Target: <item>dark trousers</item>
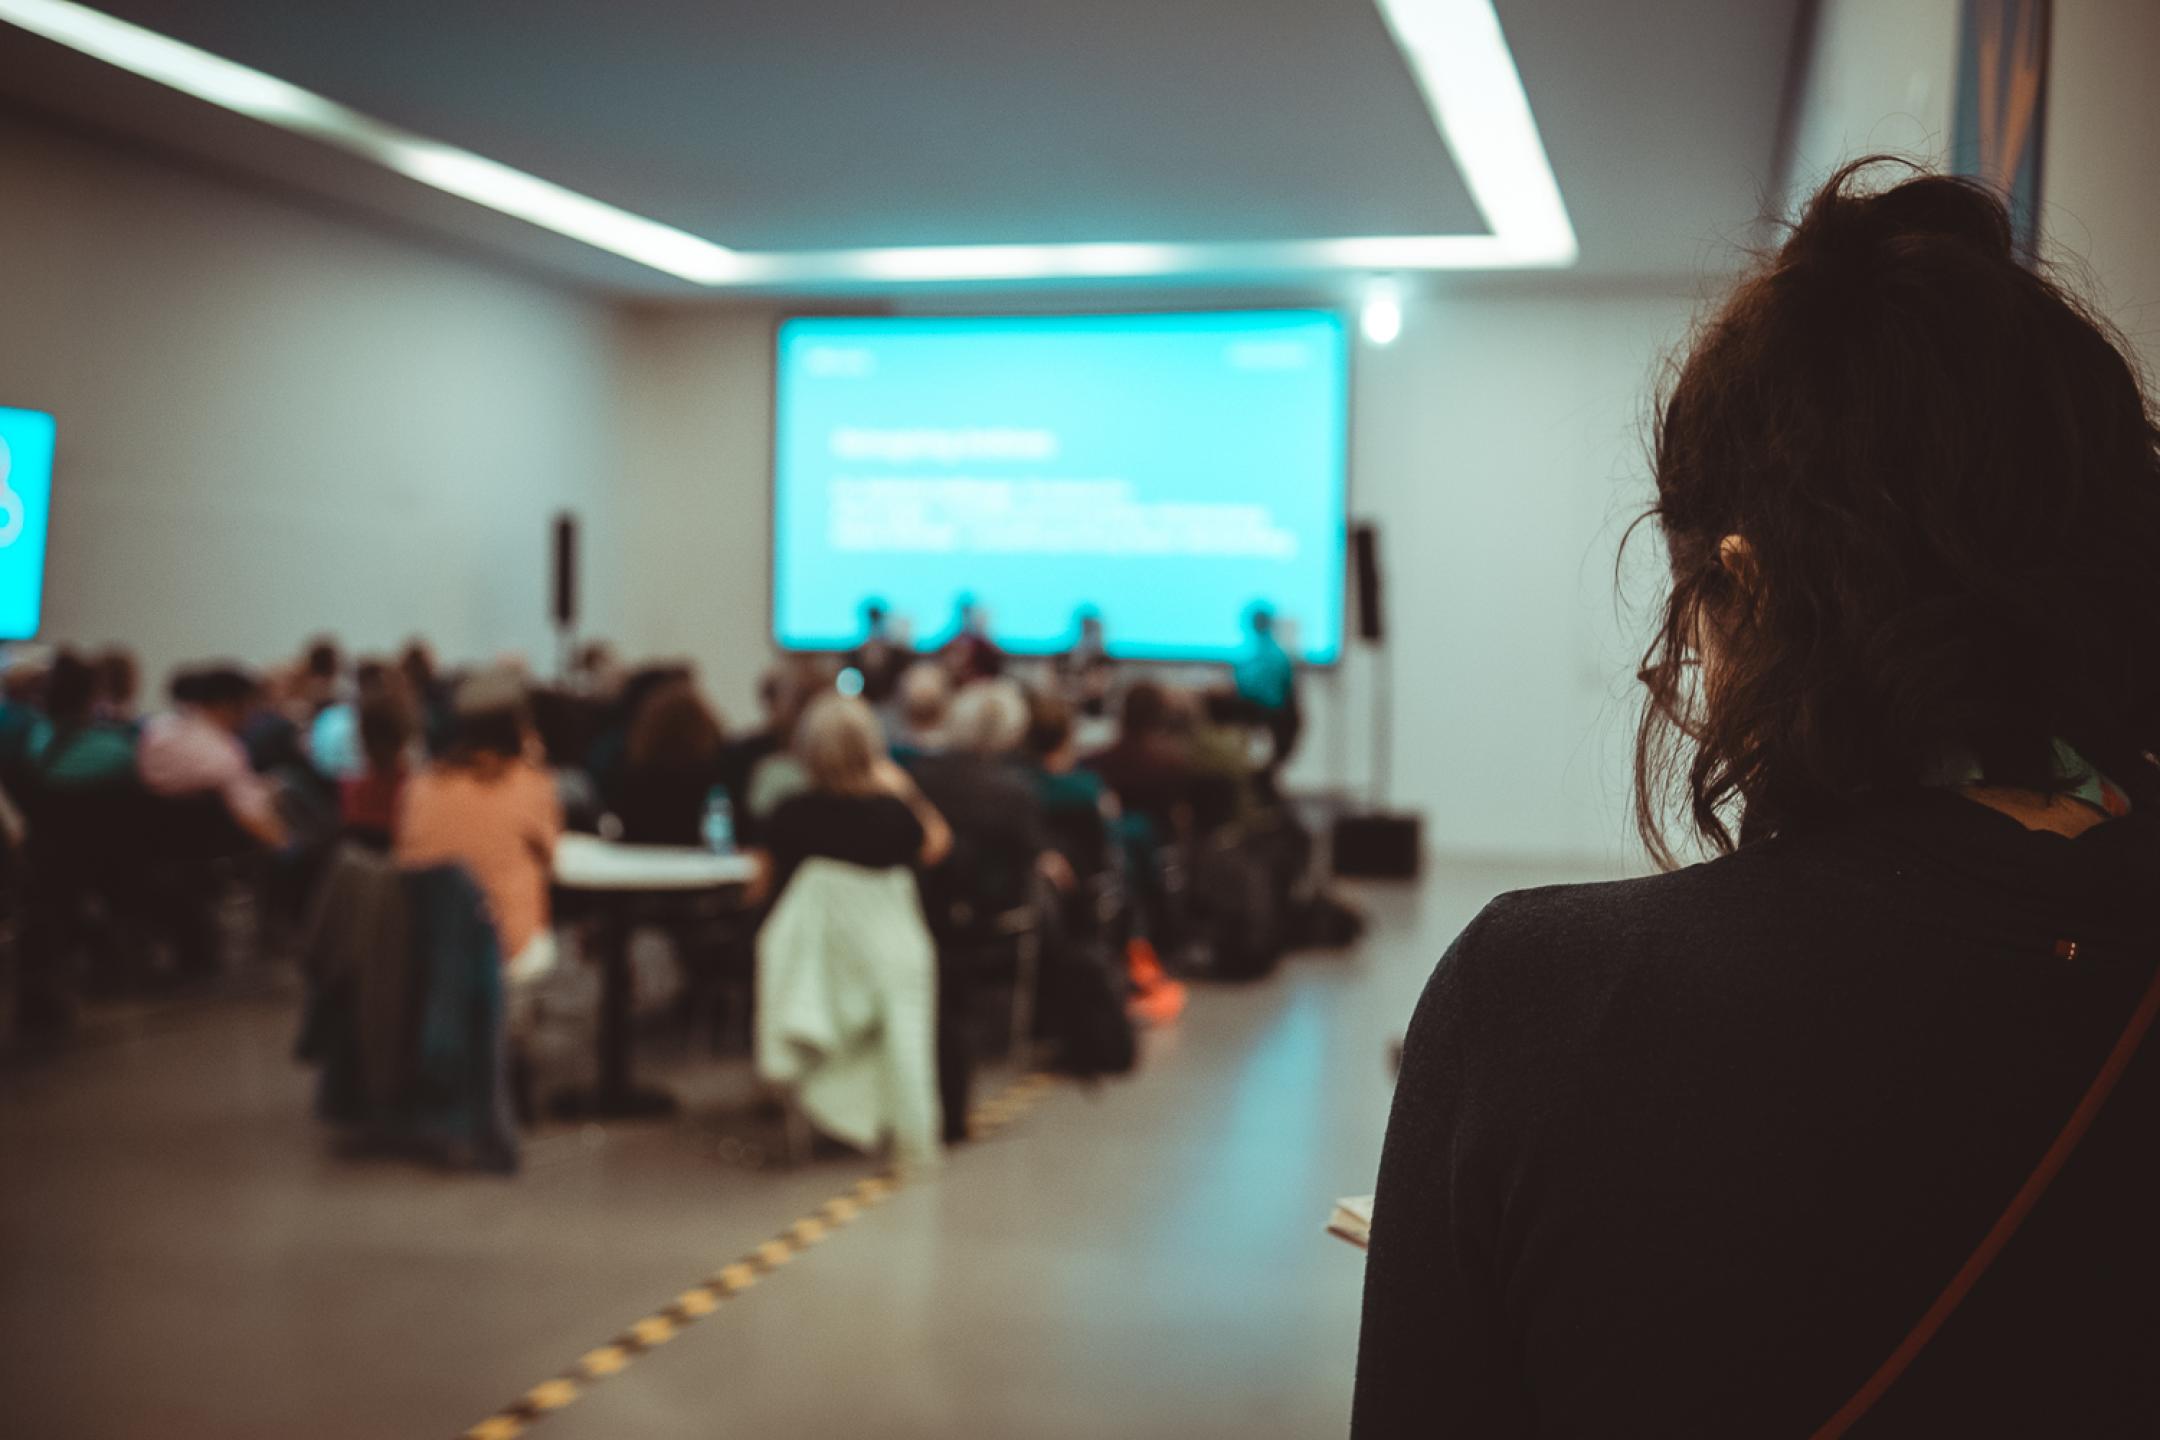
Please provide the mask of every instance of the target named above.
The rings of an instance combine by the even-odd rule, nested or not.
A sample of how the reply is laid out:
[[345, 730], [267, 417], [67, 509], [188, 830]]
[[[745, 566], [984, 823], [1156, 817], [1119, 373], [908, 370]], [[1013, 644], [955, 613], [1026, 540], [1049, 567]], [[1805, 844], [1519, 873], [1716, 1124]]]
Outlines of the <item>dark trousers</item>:
[[956, 1143], [968, 1139], [973, 1074], [976, 1062], [974, 966], [970, 954], [941, 945], [939, 955], [936, 1057], [945, 1142]]

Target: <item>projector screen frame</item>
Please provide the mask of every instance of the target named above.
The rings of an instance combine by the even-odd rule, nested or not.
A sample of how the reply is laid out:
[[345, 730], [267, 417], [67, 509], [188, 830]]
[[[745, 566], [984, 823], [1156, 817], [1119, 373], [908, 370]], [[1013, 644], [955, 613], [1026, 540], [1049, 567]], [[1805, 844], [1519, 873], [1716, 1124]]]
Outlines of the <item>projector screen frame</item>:
[[[787, 325], [798, 320], [961, 320], [1048, 321], [1072, 319], [1129, 319], [1199, 315], [1329, 312], [1343, 328], [1340, 511], [1336, 528], [1334, 568], [1340, 606], [1337, 643], [1331, 656], [1317, 661], [1298, 654], [1293, 659], [1300, 670], [1332, 673], [1346, 662], [1355, 636], [1349, 553], [1355, 519], [1358, 332], [1354, 309], [1339, 296], [1294, 300], [1275, 297], [1253, 303], [1119, 304], [1062, 308], [956, 307], [865, 305], [794, 307], [772, 313], [765, 346], [770, 378], [767, 406], [764, 606], [766, 639], [776, 653], [789, 656], [842, 657], [853, 648], [792, 645], [781, 637], [779, 624], [780, 564], [778, 525], [782, 407], [780, 342]], [[1107, 650], [1117, 664], [1169, 671], [1228, 665], [1224, 656], [1121, 654], [1113, 635]], [[1053, 649], [1006, 650], [1009, 658], [1049, 661], [1066, 652]], [[917, 656], [936, 655], [943, 644], [926, 647], [922, 636], [912, 636]]]

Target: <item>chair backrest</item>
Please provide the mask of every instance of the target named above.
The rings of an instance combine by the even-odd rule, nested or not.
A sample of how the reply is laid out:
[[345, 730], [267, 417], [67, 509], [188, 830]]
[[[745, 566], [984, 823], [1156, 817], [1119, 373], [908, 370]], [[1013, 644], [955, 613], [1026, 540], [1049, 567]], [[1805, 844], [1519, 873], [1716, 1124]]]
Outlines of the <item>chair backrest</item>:
[[1097, 876], [1110, 867], [1110, 853], [1107, 821], [1099, 809], [1074, 807], [1049, 810], [1046, 819], [1050, 840], [1083, 879]]
[[94, 864], [101, 868], [123, 864], [143, 846], [149, 796], [133, 778], [79, 786], [55, 786], [32, 777], [23, 782], [17, 797], [28, 828], [28, 846], [39, 863]]
[[236, 822], [222, 795], [212, 790], [179, 796], [162, 796], [144, 792], [140, 811], [143, 847], [149, 859], [197, 859], [241, 853], [254, 847], [252, 839]]

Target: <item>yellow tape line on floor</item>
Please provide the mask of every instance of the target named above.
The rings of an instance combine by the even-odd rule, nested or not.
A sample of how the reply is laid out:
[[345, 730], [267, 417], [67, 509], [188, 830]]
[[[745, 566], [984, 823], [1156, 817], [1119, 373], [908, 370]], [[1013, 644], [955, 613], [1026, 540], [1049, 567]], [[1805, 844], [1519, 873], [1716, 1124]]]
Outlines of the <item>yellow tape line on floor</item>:
[[[594, 1383], [622, 1372], [640, 1355], [669, 1342], [685, 1328], [714, 1313], [726, 1302], [891, 1197], [902, 1186], [900, 1176], [884, 1175], [862, 1179], [736, 1261], [727, 1264], [659, 1310], [635, 1322], [609, 1342], [583, 1355], [569, 1370], [530, 1389], [512, 1403], [460, 1433], [459, 1440], [514, 1440], [536, 1423], [580, 1398]], [[970, 1132], [984, 1139], [1023, 1116], [1055, 1082], [1054, 1076], [1037, 1072], [1024, 1077], [970, 1112]]]

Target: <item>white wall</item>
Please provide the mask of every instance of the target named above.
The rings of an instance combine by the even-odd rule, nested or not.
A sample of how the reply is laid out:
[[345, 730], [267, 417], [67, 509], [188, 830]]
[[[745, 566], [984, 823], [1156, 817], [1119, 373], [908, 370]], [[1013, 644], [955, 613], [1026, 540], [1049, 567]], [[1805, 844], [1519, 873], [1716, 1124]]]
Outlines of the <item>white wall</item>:
[[[1694, 294], [1543, 279], [1535, 283], [1469, 286], [1411, 302], [1400, 342], [1356, 357], [1352, 511], [1382, 523], [1393, 633], [1395, 769], [1388, 802], [1424, 811], [1435, 849], [1623, 862], [1634, 857], [1625, 806], [1635, 646], [1615, 619], [1613, 556], [1619, 530], [1647, 498], [1643, 418], [1659, 361], [1686, 329]], [[747, 718], [766, 647], [772, 312], [718, 306], [630, 315], [618, 330], [625, 438], [622, 510], [623, 647], [633, 654], [688, 654], [730, 714]], [[1301, 786], [1363, 789], [1373, 774], [1368, 742], [1375, 675], [1369, 656], [1358, 654], [1312, 690], [1313, 728], [1292, 779]]]
[[[1639, 861], [1626, 808], [1641, 618], [1624, 615], [1614, 585], [1619, 534], [1648, 501], [1647, 416], [1662, 362], [1684, 336], [1694, 308], [1694, 290], [1545, 279], [1447, 290], [1408, 306], [1402, 337], [1392, 347], [1359, 349], [1354, 437], [1353, 511], [1380, 522], [1390, 621], [1394, 771], [1386, 801], [1423, 812], [1434, 850], [1595, 861], [1603, 867]], [[1348, 727], [1341, 744], [1317, 734], [1299, 778], [1325, 766], [1358, 788], [1369, 780], [1373, 657], [1355, 654], [1321, 704]], [[1654, 532], [1643, 532], [1631, 556], [1637, 578], [1661, 567]]]
[[[2160, 154], [2160, 88], [2153, 85], [2153, 66], [2160, 57], [2160, 5], [2119, 0], [2058, 0], [2053, 10], [2042, 162], [2042, 236], [2049, 257], [2072, 285], [2097, 303], [2137, 345], [2148, 373], [2160, 374], [2160, 182], [2155, 178], [2154, 157]], [[1947, 163], [1954, 102], [1959, 0], [1823, 0], [1795, 131], [1792, 198], [1801, 198], [1842, 161], [1884, 149], [1938, 165]]]
[[1897, 154], [1934, 167], [1947, 163], [1954, 102], [1954, 69], [1961, 0], [1820, 0], [1786, 169], [1792, 186], [1788, 206], [1805, 198], [1843, 162], [1874, 153]]
[[2042, 176], [2044, 238], [2053, 258], [2078, 257], [2072, 274], [2140, 350], [2149, 383], [2160, 382], [2160, 168], [2160, 88], [2153, 77], [2160, 60], [2160, 6], [2136, 0], [2057, 0], [2054, 11]]
[[688, 657], [731, 726], [756, 723], [756, 678], [771, 656], [768, 618], [773, 312], [755, 307], [716, 306], [626, 311], [616, 325], [616, 383], [622, 442], [618, 514], [619, 643], [629, 658]]
[[[261, 663], [286, 656], [312, 631], [335, 630], [357, 647], [385, 647], [424, 631], [450, 659], [521, 649], [545, 664], [548, 517], [564, 506], [606, 525], [613, 468], [609, 313], [593, 301], [79, 137], [0, 118], [0, 271], [9, 277], [0, 333], [0, 403], [55, 411], [60, 426], [45, 619], [52, 640], [135, 645], [153, 674], [180, 660], [222, 653]], [[590, 587], [604, 610], [609, 586]]]

